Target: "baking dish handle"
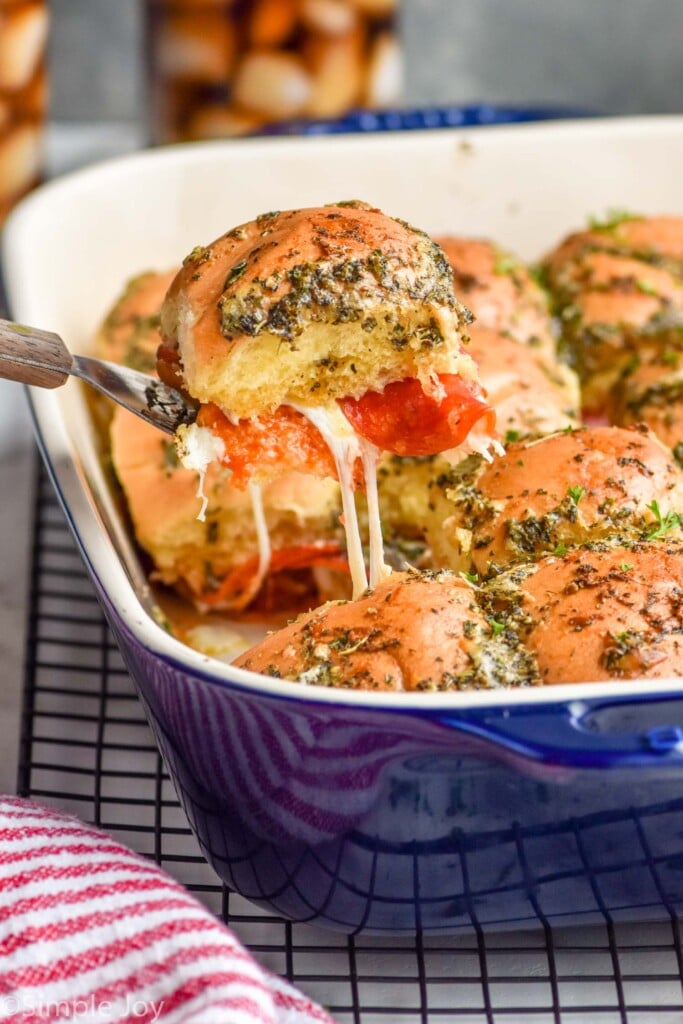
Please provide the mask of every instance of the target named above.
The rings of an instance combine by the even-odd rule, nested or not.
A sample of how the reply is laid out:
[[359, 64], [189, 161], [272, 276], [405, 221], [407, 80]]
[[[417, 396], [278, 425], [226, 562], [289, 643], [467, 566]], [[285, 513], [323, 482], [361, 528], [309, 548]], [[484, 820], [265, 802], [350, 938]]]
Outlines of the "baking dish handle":
[[[601, 703], [578, 701], [542, 706], [510, 706], [480, 715], [443, 715], [438, 717], [442, 725], [504, 748], [508, 753], [538, 762], [572, 767], [609, 768], [644, 765], [683, 764], [683, 702], [680, 698], [655, 700], [651, 697], [633, 698], [623, 702], [610, 701]], [[644, 720], [642, 728], [632, 721], [641, 711]], [[618, 728], [624, 721], [635, 728]]]

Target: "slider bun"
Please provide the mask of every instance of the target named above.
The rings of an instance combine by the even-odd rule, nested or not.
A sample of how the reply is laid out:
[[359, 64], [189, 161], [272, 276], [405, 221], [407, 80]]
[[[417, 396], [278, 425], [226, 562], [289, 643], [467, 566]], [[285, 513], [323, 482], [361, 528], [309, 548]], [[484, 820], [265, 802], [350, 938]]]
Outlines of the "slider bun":
[[151, 373], [155, 370], [157, 349], [161, 340], [159, 312], [166, 292], [177, 271], [173, 270], [164, 273], [150, 272], [142, 273], [129, 280], [123, 291], [110, 310], [95, 336], [95, 351], [99, 358], [124, 365], [142, 372]]
[[563, 314], [565, 336], [585, 386], [583, 396], [584, 406], [599, 409], [604, 403], [608, 392], [624, 367], [653, 334], [666, 328], [666, 320], [683, 314], [683, 286], [679, 278], [667, 270], [645, 262], [606, 252], [588, 252], [566, 267], [556, 278], [556, 286], [565, 303]]
[[[475, 325], [471, 329], [471, 338], [468, 349], [478, 366], [481, 383], [496, 414], [497, 429], [500, 437], [528, 438], [576, 426], [579, 391], [576, 376], [568, 367], [553, 362], [535, 349], [522, 345], [507, 336]], [[451, 517], [454, 508], [445, 493], [453, 477], [453, 463], [442, 455], [425, 458], [386, 457], [379, 466], [378, 477], [381, 517], [386, 540], [413, 565], [429, 564], [430, 550], [434, 564], [467, 571], [470, 567], [468, 542], [464, 556], [459, 540], [459, 527]], [[463, 458], [452, 451], [448, 458]]]
[[168, 347], [177, 346], [186, 388], [199, 402], [213, 402], [234, 416], [249, 417], [273, 410], [283, 403], [323, 404], [343, 396], [356, 397], [406, 377], [420, 378], [426, 390], [434, 388], [434, 374], [455, 373], [474, 379], [474, 363], [460, 351], [459, 332], [466, 315], [453, 294], [452, 272], [443, 253], [426, 235], [362, 202], [267, 214], [233, 230], [209, 245], [193, 250], [171, 287], [162, 310], [162, 329]]
[[[469, 458], [435, 482], [435, 489], [445, 493], [451, 514], [431, 526], [429, 535], [442, 558], [448, 557], [449, 568], [468, 569], [471, 561], [479, 574], [487, 576], [513, 564], [534, 560], [555, 550], [597, 540], [641, 537], [649, 532], [657, 520], [647, 505], [657, 500], [662, 516], [671, 510], [683, 509], [683, 475], [659, 440], [650, 431], [597, 426], [554, 435], [535, 441], [509, 445], [505, 455], [488, 465], [477, 458]], [[443, 516], [443, 504], [434, 503]]]
[[641, 421], [646, 424], [666, 447], [671, 450], [679, 464], [683, 463], [683, 353], [670, 350], [660, 351], [656, 349], [646, 352], [625, 372], [613, 388], [610, 396], [609, 413], [610, 421], [624, 427]]
[[396, 573], [355, 602], [333, 602], [302, 616], [280, 631], [268, 635], [262, 642], [238, 658], [235, 664], [249, 670], [304, 683], [360, 689], [407, 691], [473, 688], [502, 685], [523, 685], [536, 680], [527, 657], [508, 647], [502, 637], [491, 638], [491, 627], [477, 605], [474, 589], [464, 579], [446, 572], [424, 574]]
[[496, 413], [496, 428], [502, 439], [511, 431], [520, 436], [536, 436], [553, 432], [577, 425], [580, 400], [578, 380], [573, 371], [534, 348], [521, 345], [508, 336], [474, 324], [470, 330], [470, 342], [467, 349], [478, 367], [481, 385]]
[[621, 244], [630, 249], [633, 253], [652, 260], [669, 258], [673, 261], [683, 260], [683, 217], [662, 216], [635, 218], [623, 222], [618, 233]]
[[554, 355], [555, 343], [551, 329], [550, 316], [546, 295], [523, 264], [511, 254], [498, 248], [494, 243], [487, 240], [445, 236], [436, 239], [446, 254], [453, 269], [455, 293], [474, 315], [477, 325], [497, 332], [506, 333], [516, 340], [542, 350], [549, 355]]
[[555, 278], [556, 289], [569, 295], [589, 291], [613, 291], [620, 293], [648, 296], [679, 304], [683, 293], [680, 279], [668, 269], [631, 257], [604, 251], [590, 251], [580, 255], [562, 268]]
[[[230, 485], [230, 473], [216, 463], [208, 466], [203, 490], [209, 500], [205, 523], [196, 518], [202, 502], [197, 496], [198, 474], [178, 465], [173, 441], [158, 430], [122, 408], [117, 407], [110, 428], [112, 462], [127, 501], [137, 540], [154, 560], [157, 578], [168, 585], [178, 586], [190, 597], [201, 605], [201, 596], [237, 566], [257, 556], [258, 544], [253, 514], [248, 494]], [[339, 540], [336, 523], [339, 507], [339, 494], [336, 482], [298, 473], [289, 473], [263, 488], [263, 500], [273, 551], [288, 547]]]
[[557, 275], [565, 272], [567, 264], [585, 253], [602, 250], [617, 253], [623, 253], [653, 263], [674, 264], [683, 260], [683, 217], [639, 217], [635, 215], [629, 219], [618, 219], [611, 224], [608, 219], [603, 227], [572, 233], [557, 246], [544, 260], [544, 267], [550, 283], [554, 288], [557, 284]]
[[[579, 391], [576, 376], [567, 366], [555, 363], [538, 351], [518, 343], [507, 336], [475, 324], [471, 329], [468, 349], [478, 366], [481, 383], [496, 413], [497, 431], [502, 440], [511, 433], [516, 438], [527, 438], [576, 426]], [[403, 556], [413, 565], [429, 564], [429, 548], [435, 558], [434, 564], [469, 570], [469, 563], [463, 563], [459, 549], [454, 554], [451, 537], [442, 528], [443, 522], [453, 511], [440, 483], [448, 480], [453, 467], [446, 457], [410, 458], [387, 455], [379, 466], [378, 477], [381, 518], [386, 541], [395, 549], [395, 557]], [[449, 457], [462, 459], [455, 451]]]
[[521, 610], [529, 619], [525, 640], [526, 647], [535, 654], [542, 683], [553, 684], [635, 678], [660, 678], [683, 675], [683, 548], [678, 544], [652, 543], [631, 549], [618, 547], [603, 551], [576, 550], [561, 558], [547, 558], [533, 566], [520, 588], [523, 596]]

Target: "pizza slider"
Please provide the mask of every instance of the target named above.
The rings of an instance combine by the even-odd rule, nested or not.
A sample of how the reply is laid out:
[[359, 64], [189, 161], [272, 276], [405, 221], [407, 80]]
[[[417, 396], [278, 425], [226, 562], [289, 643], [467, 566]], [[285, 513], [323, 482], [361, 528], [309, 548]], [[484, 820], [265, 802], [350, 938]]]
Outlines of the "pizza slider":
[[[642, 678], [656, 679], [683, 676], [683, 549], [679, 541], [592, 550], [575, 550], [560, 558], [547, 557], [534, 565], [515, 571], [507, 589], [508, 612], [504, 595], [496, 614], [517, 624], [522, 641], [535, 658], [543, 685]], [[496, 590], [505, 595], [500, 577]]]
[[679, 465], [683, 465], [683, 351], [656, 348], [649, 351], [644, 351], [627, 366], [611, 391], [608, 404], [608, 414], [610, 422], [622, 426], [645, 423], [671, 452]]
[[234, 664], [245, 669], [310, 685], [337, 686], [353, 689], [404, 691], [441, 691], [535, 685], [538, 680], [535, 665], [512, 633], [503, 637], [496, 621], [490, 621], [478, 604], [477, 591], [465, 580], [450, 572], [423, 573], [395, 573], [357, 600], [332, 602], [302, 616], [279, 631], [269, 634], [262, 642], [238, 658]]
[[461, 348], [461, 333], [469, 317], [454, 295], [451, 269], [441, 249], [423, 233], [361, 202], [266, 214], [193, 251], [170, 288], [162, 310], [162, 343], [157, 364], [162, 379], [182, 387], [200, 404], [196, 424], [179, 430], [179, 449], [185, 464], [201, 471], [215, 457], [231, 470], [235, 487], [254, 487], [291, 469], [339, 479], [354, 593], [362, 593], [367, 583], [352, 489], [365, 483], [370, 521], [370, 580], [375, 584], [385, 572], [376, 494], [375, 467], [380, 450], [406, 455], [426, 455], [461, 446], [476, 423], [480, 436], [472, 443], [482, 451], [490, 445], [495, 418], [478, 384], [475, 363]]
[[129, 280], [107, 314], [97, 332], [94, 344], [99, 358], [124, 365], [145, 373], [155, 373], [157, 352], [160, 341], [160, 309], [167, 290], [177, 272], [177, 268], [166, 272], [147, 271], [139, 274]]
[[[154, 562], [153, 578], [182, 592], [199, 610], [240, 611], [254, 603], [267, 578], [279, 577], [274, 583], [284, 603], [295, 603], [306, 571], [308, 592], [314, 597], [316, 588], [311, 570], [322, 567], [347, 575], [343, 538], [337, 522], [339, 511], [339, 489], [335, 480], [292, 472], [264, 484], [257, 516], [249, 492], [232, 486], [229, 473], [217, 462], [207, 468], [204, 487], [207, 503], [205, 519], [197, 519], [197, 475], [180, 465], [173, 441], [154, 427], [122, 409], [116, 409], [110, 428], [111, 461], [124, 491], [136, 538]], [[266, 545], [268, 554], [262, 558], [262, 546]]]
[[602, 412], [610, 390], [622, 371], [645, 347], [681, 347], [681, 327], [683, 320], [683, 218], [630, 218], [600, 226], [570, 236], [545, 258], [544, 268], [562, 323], [564, 343], [582, 380], [584, 409], [594, 413]]
[[[335, 481], [292, 472], [282, 476], [264, 486], [261, 504], [255, 508], [248, 493], [232, 485], [229, 472], [217, 463], [208, 468], [205, 485], [208, 504], [204, 522], [197, 521], [196, 474], [180, 466], [173, 441], [157, 429], [118, 406], [108, 412], [103, 426], [109, 433], [111, 463], [124, 494], [137, 541], [153, 560], [153, 578], [182, 592], [198, 609], [239, 612], [257, 600], [268, 576], [270, 591], [276, 591], [284, 605], [296, 604], [302, 590], [314, 597], [323, 569], [333, 573], [335, 586], [348, 576], [341, 532], [338, 522], [339, 488]], [[177, 271], [166, 273], [145, 272], [128, 281], [95, 336], [95, 348], [100, 357], [152, 372], [160, 340], [160, 308], [168, 286]]]
[[646, 428], [593, 427], [560, 433], [534, 441], [508, 445], [505, 455], [490, 466], [470, 457], [434, 479], [431, 489], [432, 516], [426, 533], [433, 552], [440, 564], [488, 577], [511, 565], [534, 560], [548, 554], [562, 554], [571, 547], [597, 541], [614, 543], [659, 536], [662, 530], [680, 533], [680, 509], [683, 513], [683, 475], [662, 443]]
[[508, 336], [554, 358], [556, 346], [547, 296], [525, 265], [515, 255], [486, 239], [475, 239], [456, 236], [438, 236], [436, 240], [444, 251], [453, 269], [455, 289], [459, 297], [473, 313], [477, 325]]

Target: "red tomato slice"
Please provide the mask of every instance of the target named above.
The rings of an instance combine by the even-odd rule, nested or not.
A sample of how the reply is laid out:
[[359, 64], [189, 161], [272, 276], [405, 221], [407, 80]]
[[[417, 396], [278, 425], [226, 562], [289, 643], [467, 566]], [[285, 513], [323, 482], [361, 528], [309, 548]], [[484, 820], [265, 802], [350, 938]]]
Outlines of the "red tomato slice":
[[401, 456], [428, 456], [454, 448], [463, 442], [476, 422], [485, 417], [487, 430], [492, 430], [495, 424], [495, 413], [485, 400], [482, 391], [475, 383], [466, 381], [457, 375], [439, 375], [439, 381], [445, 390], [445, 396], [440, 400], [425, 393], [418, 379], [410, 378], [389, 384], [381, 392], [369, 391], [358, 399], [340, 399], [339, 403], [346, 417], [358, 433], [381, 449]]
[[[279, 572], [297, 570], [322, 566], [348, 574], [348, 562], [337, 542], [321, 542], [303, 545], [297, 545], [273, 551], [269, 571], [271, 575]], [[216, 590], [203, 592], [198, 599], [210, 608], [222, 605], [243, 607], [245, 601], [253, 599], [256, 595], [251, 593], [249, 588], [258, 570], [259, 561], [258, 556], [254, 556], [229, 572]]]
[[233, 471], [231, 482], [240, 489], [245, 488], [251, 477], [257, 474], [262, 476], [279, 475], [294, 470], [319, 476], [336, 478], [337, 474], [333, 457], [326, 443], [316, 428], [300, 413], [288, 406], [280, 406], [273, 414], [261, 416], [258, 420], [241, 420], [235, 425], [213, 404], [201, 405], [197, 418], [198, 425], [208, 428], [225, 443], [225, 455], [221, 461]]

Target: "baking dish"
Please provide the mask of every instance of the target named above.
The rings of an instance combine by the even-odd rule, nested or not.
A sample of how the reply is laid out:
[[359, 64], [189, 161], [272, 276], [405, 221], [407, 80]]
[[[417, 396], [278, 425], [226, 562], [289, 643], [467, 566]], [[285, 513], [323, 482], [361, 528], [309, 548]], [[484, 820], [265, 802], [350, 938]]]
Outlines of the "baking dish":
[[[77, 384], [30, 396], [39, 443], [189, 819], [206, 856], [230, 886], [279, 915], [347, 931], [451, 930], [604, 916], [651, 917], [674, 911], [683, 898], [683, 687], [682, 680], [589, 684], [507, 692], [395, 695], [300, 687], [233, 669], [185, 648], [159, 627], [137, 557], [105, 482], [88, 413]], [[265, 210], [359, 196], [432, 232], [488, 235], [532, 259], [591, 214], [615, 207], [650, 213], [683, 211], [683, 188], [671, 172], [683, 156], [683, 117], [565, 123], [326, 139], [275, 139], [178, 147], [116, 160], [50, 184], [25, 201], [7, 223], [3, 252], [11, 309], [16, 318], [61, 332], [75, 350], [86, 350], [94, 327], [128, 275], [150, 267], [172, 267], [194, 246]]]

